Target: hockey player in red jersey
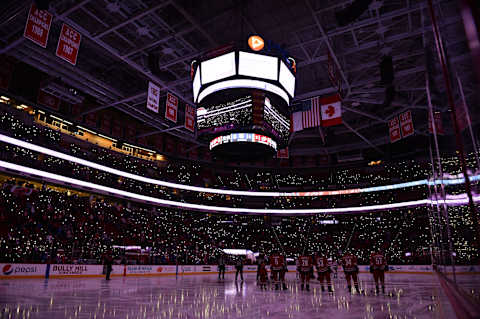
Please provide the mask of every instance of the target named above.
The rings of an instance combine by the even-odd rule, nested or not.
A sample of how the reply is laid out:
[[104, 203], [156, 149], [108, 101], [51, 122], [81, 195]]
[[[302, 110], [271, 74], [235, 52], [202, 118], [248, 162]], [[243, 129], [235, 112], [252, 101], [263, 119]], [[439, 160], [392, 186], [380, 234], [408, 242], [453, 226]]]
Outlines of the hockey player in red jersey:
[[267, 274], [266, 265], [263, 259], [259, 265], [258, 270], [259, 284], [261, 289], [266, 289], [267, 287]]
[[280, 289], [279, 288], [279, 283], [282, 283], [282, 287], [285, 291], [287, 288], [285, 282], [285, 271], [286, 265], [284, 256], [280, 255], [281, 254], [277, 251], [273, 251], [275, 252], [270, 256], [270, 264], [273, 280], [275, 283], [276, 290]]
[[385, 271], [389, 270], [388, 269], [388, 266], [385, 258], [381, 251], [374, 253], [371, 254], [370, 261], [370, 271], [373, 275], [376, 287], [376, 292], [379, 293], [379, 288], [378, 281], [380, 280], [382, 287], [382, 293], [385, 293]]
[[351, 280], [353, 279], [354, 284], [356, 292], [359, 293], [358, 280], [358, 274], [359, 270], [357, 261], [357, 257], [349, 253], [346, 253], [342, 258], [342, 265], [345, 275], [347, 281], [348, 289], [351, 293]]
[[312, 257], [311, 256], [303, 255], [298, 258], [299, 262], [300, 271], [301, 283], [301, 290], [305, 289], [304, 288], [304, 283], [307, 291], [309, 291], [310, 272], [313, 265]]
[[318, 277], [318, 281], [320, 281], [321, 289], [323, 292], [324, 290], [324, 284], [323, 286], [324, 279], [327, 283], [329, 293], [330, 292], [332, 292], [331, 277], [330, 278], [331, 269], [328, 263], [328, 261], [326, 257], [321, 254], [321, 252], [320, 252], [316, 255], [315, 260], [315, 264], [317, 269]]

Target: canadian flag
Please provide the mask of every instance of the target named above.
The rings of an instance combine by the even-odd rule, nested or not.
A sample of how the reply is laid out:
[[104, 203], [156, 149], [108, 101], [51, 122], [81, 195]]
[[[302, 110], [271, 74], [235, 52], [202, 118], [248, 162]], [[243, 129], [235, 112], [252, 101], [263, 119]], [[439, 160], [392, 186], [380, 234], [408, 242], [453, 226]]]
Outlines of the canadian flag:
[[342, 124], [341, 98], [339, 94], [337, 94], [332, 96], [326, 97], [320, 99], [321, 109], [322, 126], [325, 127], [337, 125]]

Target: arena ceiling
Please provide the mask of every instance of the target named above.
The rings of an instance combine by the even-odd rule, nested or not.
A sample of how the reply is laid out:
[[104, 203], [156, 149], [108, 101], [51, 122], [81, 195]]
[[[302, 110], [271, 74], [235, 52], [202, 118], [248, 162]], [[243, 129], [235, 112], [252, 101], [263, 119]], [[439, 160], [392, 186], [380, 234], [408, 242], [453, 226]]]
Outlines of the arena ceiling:
[[[326, 129], [308, 129], [291, 136], [290, 153], [296, 155], [332, 154], [342, 152], [374, 152], [380, 157], [389, 151], [388, 120], [407, 110], [412, 110], [417, 139], [428, 136], [425, 84], [425, 46], [433, 47], [432, 30], [427, 1], [405, 0], [374, 0], [367, 10], [355, 21], [343, 27], [338, 25], [334, 13], [350, 5], [352, 1], [327, 0], [201, 1], [188, 0], [174, 1], [140, 0], [57, 0], [50, 3], [50, 11], [54, 13], [54, 21], [46, 50], [22, 37], [31, 0], [4, 0], [0, 6], [0, 53], [11, 55], [57, 78], [61, 78], [64, 83], [96, 98], [100, 105], [84, 111], [84, 114], [108, 108], [114, 108], [143, 122], [149, 134], [168, 133], [197, 144], [195, 136], [178, 127], [174, 127], [161, 116], [154, 117], [144, 111], [148, 79], [160, 84], [164, 95], [168, 89], [186, 102], [192, 102], [190, 63], [192, 59], [231, 42], [246, 41], [249, 35], [256, 34], [282, 45], [297, 61], [296, 101], [335, 92], [327, 73], [327, 56], [329, 51], [339, 69], [339, 78], [345, 94], [343, 108], [343, 125]], [[452, 73], [460, 75], [474, 121], [477, 117], [473, 105], [478, 105], [479, 97], [471, 60], [457, 1], [449, 0], [433, 0], [450, 61]], [[83, 37], [76, 67], [60, 61], [55, 55], [56, 43], [62, 23], [67, 23], [80, 31]], [[381, 85], [379, 64], [383, 55], [392, 55], [395, 73], [394, 86], [397, 92], [392, 103], [386, 103], [385, 87]], [[160, 69], [168, 76], [159, 78], [148, 69], [147, 56], [158, 53]], [[441, 92], [443, 89], [442, 74], [438, 70], [436, 79]], [[442, 105], [436, 105], [437, 111], [448, 112], [447, 101]], [[448, 134], [452, 134], [451, 128], [446, 125]]]

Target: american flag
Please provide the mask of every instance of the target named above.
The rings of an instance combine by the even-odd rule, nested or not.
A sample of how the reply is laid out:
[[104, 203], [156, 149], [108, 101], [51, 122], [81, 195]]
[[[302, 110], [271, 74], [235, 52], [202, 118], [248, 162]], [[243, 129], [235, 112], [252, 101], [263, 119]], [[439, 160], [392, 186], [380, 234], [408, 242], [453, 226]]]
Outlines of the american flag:
[[311, 106], [309, 110], [307, 111], [303, 111], [302, 113], [302, 117], [303, 129], [321, 126], [321, 110], [320, 99], [318, 96], [316, 97], [311, 98], [310, 102]]

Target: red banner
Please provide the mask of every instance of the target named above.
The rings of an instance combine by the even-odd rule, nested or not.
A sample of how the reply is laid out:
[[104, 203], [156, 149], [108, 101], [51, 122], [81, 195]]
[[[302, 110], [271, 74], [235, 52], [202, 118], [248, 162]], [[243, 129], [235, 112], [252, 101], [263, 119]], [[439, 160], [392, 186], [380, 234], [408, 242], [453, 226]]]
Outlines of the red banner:
[[59, 110], [61, 101], [59, 98], [41, 90], [39, 90], [38, 93], [37, 99], [37, 103], [50, 108], [57, 111]]
[[195, 108], [189, 105], [186, 105], [185, 108], [185, 128], [190, 131], [193, 132], [195, 131], [195, 120], [196, 112]]
[[165, 118], [170, 120], [176, 123], [177, 121], [178, 102], [178, 98], [172, 94], [171, 93], [167, 93], [166, 106], [165, 114]]
[[389, 121], [389, 132], [391, 144], [401, 139], [400, 129], [398, 117], [396, 115], [394, 118]]
[[399, 115], [402, 137], [404, 138], [414, 134], [414, 128], [411, 113], [411, 111], [407, 111]]
[[26, 25], [24, 31], [24, 37], [45, 48], [46, 48], [47, 44], [49, 31], [51, 26], [52, 20], [53, 15], [45, 10], [38, 10], [34, 3], [32, 3], [29, 13]]
[[[443, 125], [442, 117], [440, 112], [436, 112], [434, 115], [434, 120], [435, 124], [436, 132], [438, 135], [442, 135], [445, 133]], [[431, 117], [429, 115], [429, 119], [428, 126], [429, 132], [433, 134], [433, 129]]]
[[463, 103], [458, 103], [460, 104], [456, 105], [456, 116], [459, 130], [460, 130], [461, 133], [468, 125], [467, 115], [466, 112], [466, 108], [465, 108]]
[[57, 46], [56, 55], [66, 61], [72, 64], [72, 65], [76, 65], [79, 50], [81, 39], [81, 34], [69, 26], [63, 23], [59, 39]]
[[277, 158], [283, 158], [288, 159], [289, 157], [289, 150], [287, 146], [285, 149], [279, 149], [277, 152]]

